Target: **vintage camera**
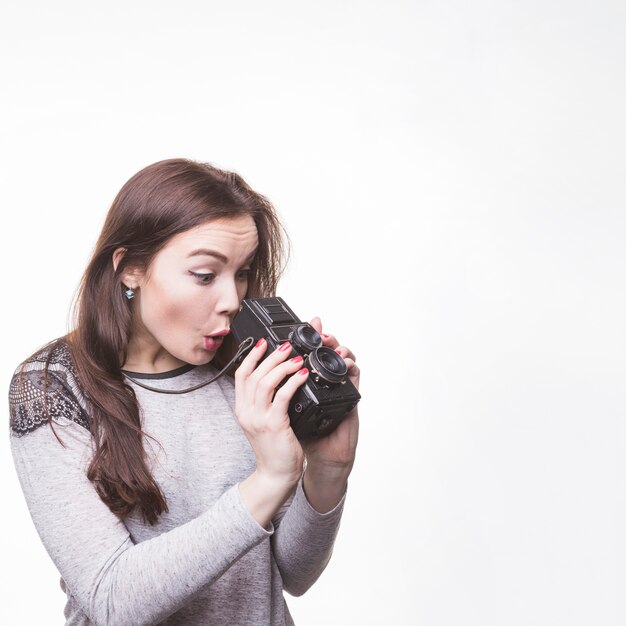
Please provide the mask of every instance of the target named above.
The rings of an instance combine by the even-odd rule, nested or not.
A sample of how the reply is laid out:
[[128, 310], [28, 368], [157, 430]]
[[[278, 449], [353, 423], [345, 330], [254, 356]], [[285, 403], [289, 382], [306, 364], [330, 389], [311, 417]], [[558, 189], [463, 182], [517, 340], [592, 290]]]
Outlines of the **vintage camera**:
[[250, 337], [255, 341], [249, 343], [253, 346], [261, 337], [265, 338], [268, 344], [267, 356], [280, 344], [289, 341], [293, 347], [292, 356], [301, 355], [310, 373], [306, 383], [298, 388], [291, 401], [288, 410], [292, 428], [299, 439], [325, 436], [332, 432], [360, 399], [360, 394], [347, 377], [347, 367], [342, 357], [331, 348], [323, 346], [321, 336], [310, 324], [301, 322], [281, 297], [244, 299], [240, 311], [234, 319], [230, 329], [238, 344]]

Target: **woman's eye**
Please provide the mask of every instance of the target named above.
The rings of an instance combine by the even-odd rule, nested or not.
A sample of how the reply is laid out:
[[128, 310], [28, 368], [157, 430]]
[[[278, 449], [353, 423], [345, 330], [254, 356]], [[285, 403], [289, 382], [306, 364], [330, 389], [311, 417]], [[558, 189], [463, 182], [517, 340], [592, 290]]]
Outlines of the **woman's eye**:
[[238, 280], [243, 281], [247, 281], [249, 278], [250, 273], [251, 269], [243, 269], [238, 271], [236, 276]]
[[211, 273], [199, 273], [190, 271], [189, 273], [194, 277], [198, 279], [202, 284], [208, 284], [213, 281], [214, 277], [215, 279], [215, 274]]

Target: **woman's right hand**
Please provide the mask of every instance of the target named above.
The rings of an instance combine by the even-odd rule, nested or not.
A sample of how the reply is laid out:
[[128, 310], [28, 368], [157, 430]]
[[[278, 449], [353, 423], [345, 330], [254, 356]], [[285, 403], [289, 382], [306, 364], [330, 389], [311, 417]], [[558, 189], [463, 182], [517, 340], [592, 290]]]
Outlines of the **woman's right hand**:
[[[301, 357], [289, 358], [292, 346], [284, 343], [259, 364], [268, 347], [266, 341], [262, 338], [242, 362], [235, 374], [236, 416], [254, 452], [256, 459], [256, 471], [239, 485], [241, 496], [249, 511], [262, 526], [267, 527], [273, 516], [294, 489], [303, 472], [304, 452], [291, 427], [287, 411], [289, 403], [296, 391], [308, 379], [308, 370], [302, 368], [303, 362]], [[285, 384], [276, 392], [276, 387], [287, 377]]]

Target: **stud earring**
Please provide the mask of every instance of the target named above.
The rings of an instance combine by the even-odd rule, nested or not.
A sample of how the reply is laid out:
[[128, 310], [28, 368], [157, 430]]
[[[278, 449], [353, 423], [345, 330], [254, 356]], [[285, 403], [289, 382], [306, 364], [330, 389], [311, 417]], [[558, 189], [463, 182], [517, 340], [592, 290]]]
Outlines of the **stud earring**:
[[124, 292], [127, 299], [130, 300], [134, 298], [135, 294], [135, 293], [134, 289], [130, 288], [127, 288], [125, 292]]

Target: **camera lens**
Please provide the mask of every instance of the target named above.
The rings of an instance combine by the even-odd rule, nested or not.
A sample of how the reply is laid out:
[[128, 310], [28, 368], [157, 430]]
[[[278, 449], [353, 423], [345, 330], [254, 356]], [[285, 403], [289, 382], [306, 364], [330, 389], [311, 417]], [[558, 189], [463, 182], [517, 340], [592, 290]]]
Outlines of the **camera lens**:
[[318, 332], [313, 327], [306, 325], [298, 326], [290, 335], [290, 341], [296, 346], [308, 352], [313, 350], [322, 344], [322, 339]]
[[334, 383], [341, 382], [344, 378], [347, 372], [347, 367], [342, 357], [329, 347], [322, 346], [317, 348], [309, 354], [309, 360], [310, 364], [317, 373], [326, 381]]

